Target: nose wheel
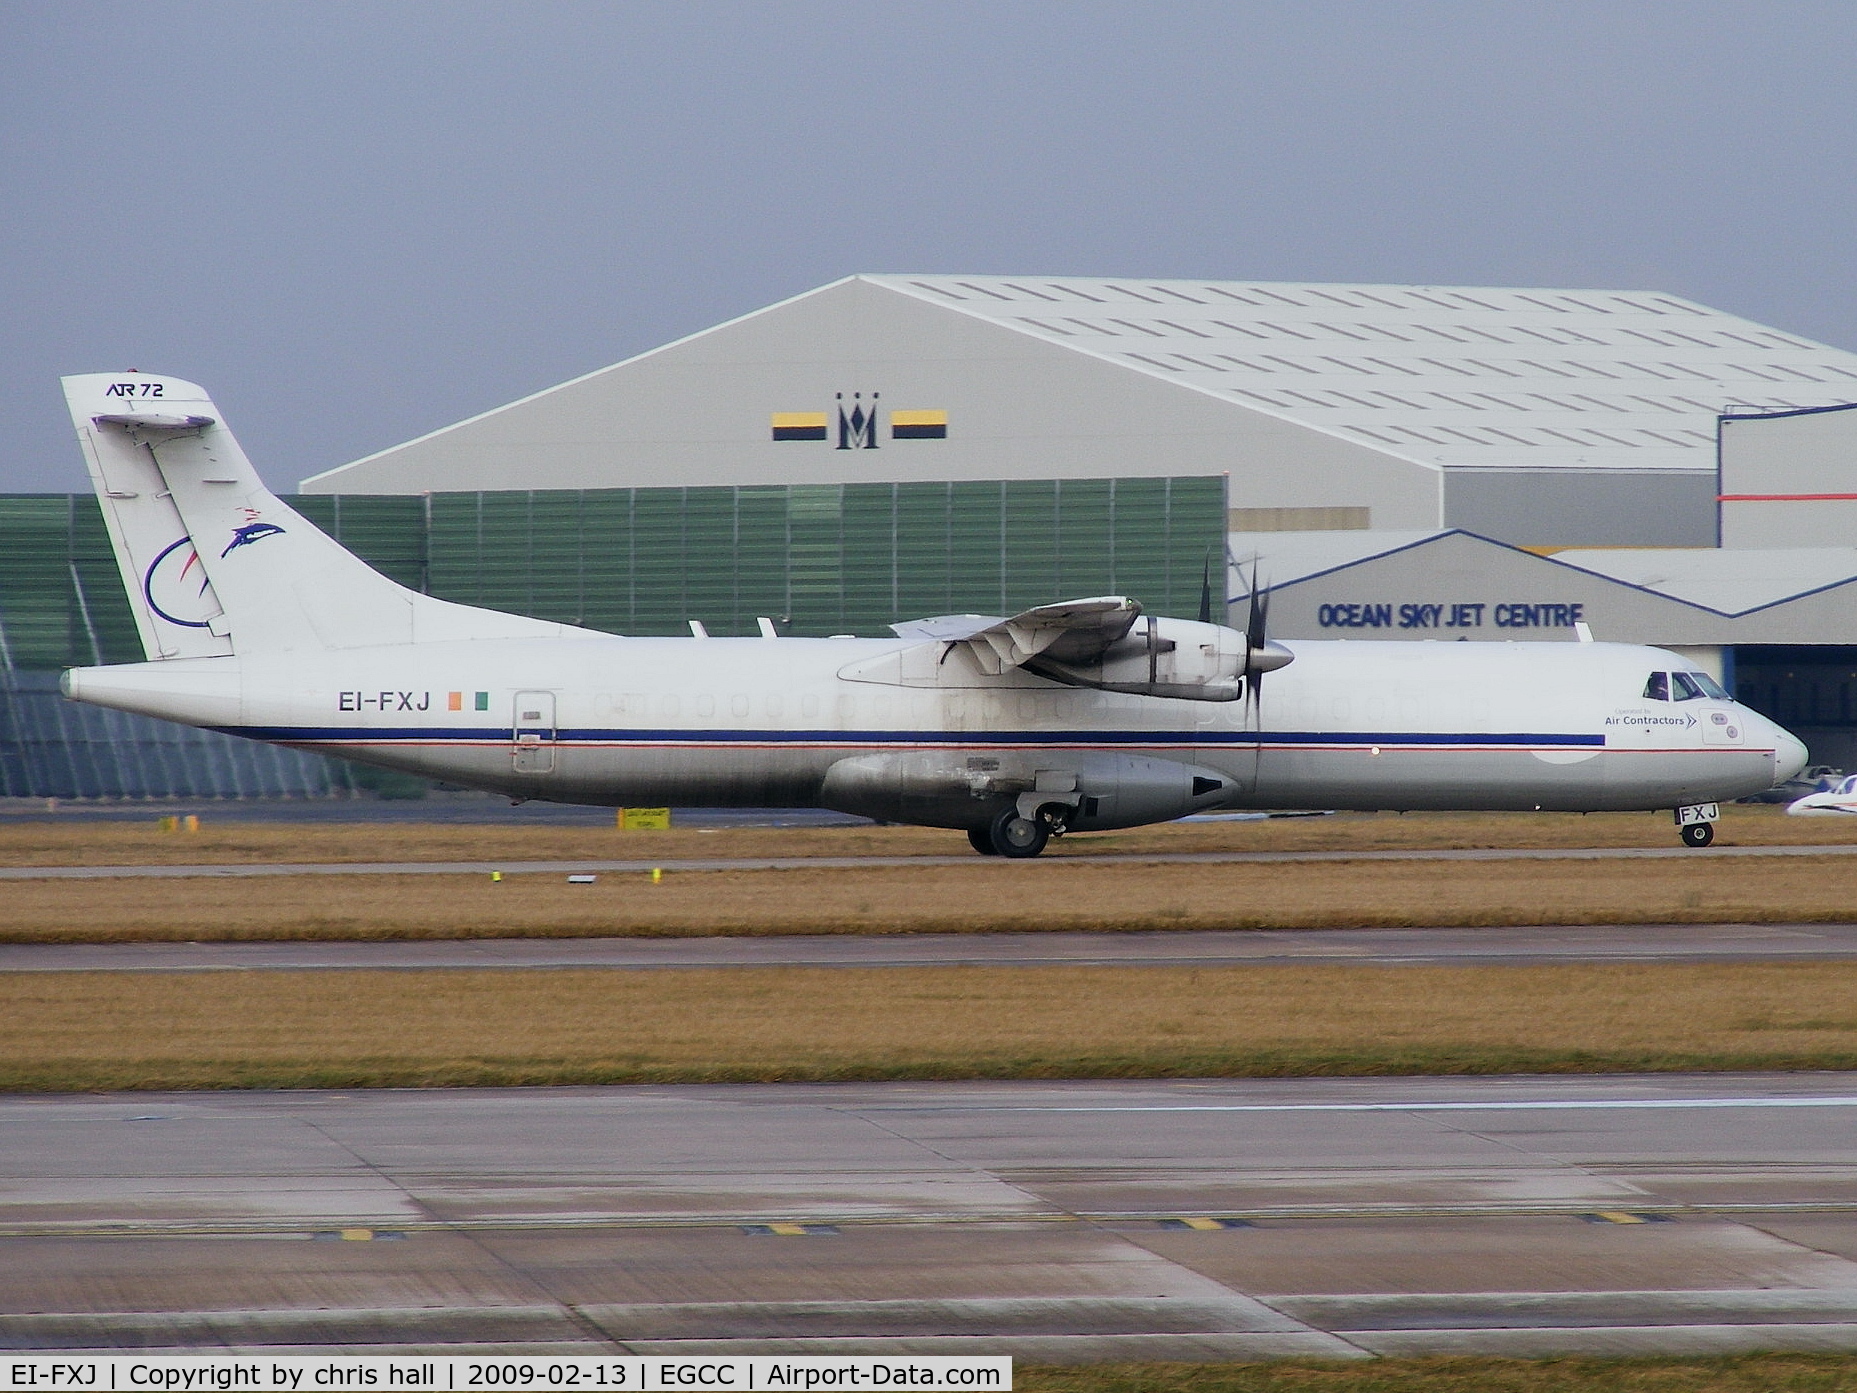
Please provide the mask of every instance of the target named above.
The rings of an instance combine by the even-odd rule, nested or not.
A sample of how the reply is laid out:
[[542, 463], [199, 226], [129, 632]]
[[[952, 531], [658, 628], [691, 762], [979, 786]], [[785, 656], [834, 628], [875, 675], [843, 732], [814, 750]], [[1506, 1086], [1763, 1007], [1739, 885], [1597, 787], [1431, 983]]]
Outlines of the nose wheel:
[[1712, 823], [1703, 822], [1684, 825], [1680, 830], [1680, 837], [1685, 845], [1696, 848], [1708, 847], [1714, 839], [1714, 828]]

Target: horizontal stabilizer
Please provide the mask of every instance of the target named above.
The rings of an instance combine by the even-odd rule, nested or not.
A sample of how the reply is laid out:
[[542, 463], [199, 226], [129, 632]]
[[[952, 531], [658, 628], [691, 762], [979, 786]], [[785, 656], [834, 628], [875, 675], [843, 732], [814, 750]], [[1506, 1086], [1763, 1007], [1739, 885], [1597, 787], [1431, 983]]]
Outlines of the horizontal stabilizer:
[[189, 415], [152, 411], [102, 413], [92, 418], [93, 423], [141, 428], [147, 430], [193, 430], [217, 424], [212, 417], [201, 415]]

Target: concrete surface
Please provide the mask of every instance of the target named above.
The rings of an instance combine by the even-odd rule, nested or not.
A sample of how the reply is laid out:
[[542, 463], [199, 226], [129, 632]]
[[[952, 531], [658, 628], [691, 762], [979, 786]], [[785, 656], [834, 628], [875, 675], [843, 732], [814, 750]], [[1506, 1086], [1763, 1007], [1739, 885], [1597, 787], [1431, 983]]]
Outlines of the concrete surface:
[[812, 935], [749, 937], [491, 939], [396, 942], [290, 942], [61, 944], [0, 944], [0, 973], [74, 971], [150, 972], [578, 968], [636, 969], [765, 966], [1085, 965], [1196, 966], [1330, 962], [1385, 966], [1609, 962], [1837, 961], [1857, 958], [1857, 924], [1805, 925], [1720, 924], [1532, 927], [1144, 932]]
[[1857, 1348], [1857, 1074], [763, 1086], [0, 1098], [0, 1348], [372, 1349], [1005, 1351], [1025, 1359], [1222, 1358], [1453, 1351], [1524, 1352]]
[[[62, 879], [166, 879], [170, 878], [389, 875], [486, 875], [496, 870], [506, 874], [645, 873], [657, 867], [670, 872], [935, 867], [982, 864], [972, 852], [957, 855], [665, 858], [565, 861], [374, 862], [323, 863], [221, 863], [178, 865], [33, 866], [0, 868], [0, 881]], [[1066, 853], [1028, 865], [1081, 860], [1094, 865], [1339, 863], [1344, 862], [1454, 862], [1648, 860], [1709, 858], [1857, 856], [1857, 844], [1819, 845], [1616, 848], [1430, 849], [1359, 851], [1144, 853]]]

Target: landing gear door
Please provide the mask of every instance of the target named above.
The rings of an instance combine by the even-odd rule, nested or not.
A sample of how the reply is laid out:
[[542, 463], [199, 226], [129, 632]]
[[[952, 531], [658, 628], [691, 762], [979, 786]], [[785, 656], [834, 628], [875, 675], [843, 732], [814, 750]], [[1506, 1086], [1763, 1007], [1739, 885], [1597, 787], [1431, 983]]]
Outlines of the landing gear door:
[[515, 695], [513, 711], [513, 766], [515, 773], [546, 774], [555, 770], [556, 712], [555, 695], [551, 692], [523, 691]]

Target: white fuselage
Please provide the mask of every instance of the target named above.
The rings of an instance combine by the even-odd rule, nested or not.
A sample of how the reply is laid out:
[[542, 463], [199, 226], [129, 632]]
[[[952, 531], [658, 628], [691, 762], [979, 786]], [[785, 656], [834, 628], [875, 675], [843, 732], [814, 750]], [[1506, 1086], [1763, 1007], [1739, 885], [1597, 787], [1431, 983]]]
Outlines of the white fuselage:
[[[1728, 699], [1646, 700], [1646, 675], [1691, 665], [1662, 650], [1607, 644], [1287, 642], [1295, 662], [1266, 678], [1255, 701], [1211, 702], [1115, 694], [1060, 684], [1018, 669], [982, 680], [945, 675], [917, 684], [866, 679], [907, 643], [897, 639], [682, 639], [571, 637], [494, 639], [244, 657], [199, 658], [72, 671], [66, 689], [74, 698], [528, 798], [607, 805], [806, 806], [827, 802], [827, 770], [842, 760], [873, 756], [965, 757], [976, 768], [1001, 751], [1042, 770], [1109, 754], [1164, 760], [1214, 771], [1225, 781], [1213, 800], [1220, 807], [1399, 809], [1642, 809], [1723, 800], [1766, 789], [1804, 764], [1804, 747], [1776, 724]], [[918, 819], [962, 826], [961, 809]]]

